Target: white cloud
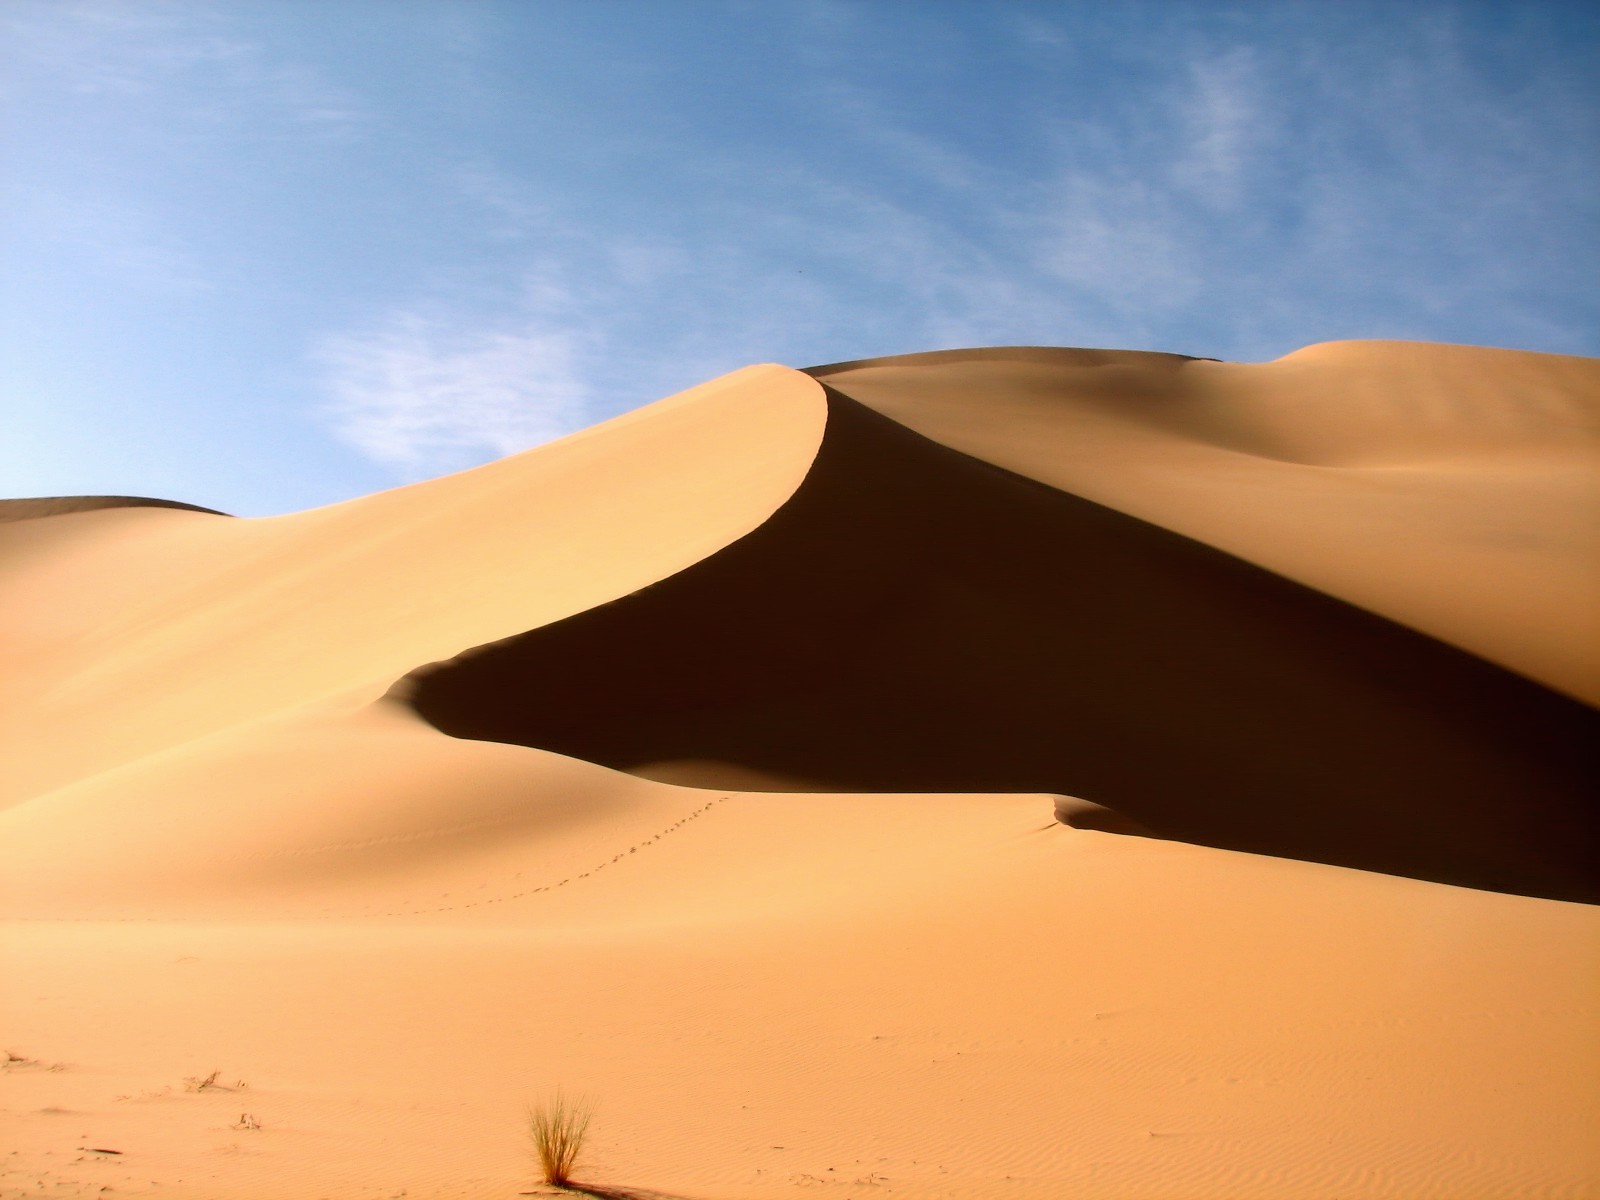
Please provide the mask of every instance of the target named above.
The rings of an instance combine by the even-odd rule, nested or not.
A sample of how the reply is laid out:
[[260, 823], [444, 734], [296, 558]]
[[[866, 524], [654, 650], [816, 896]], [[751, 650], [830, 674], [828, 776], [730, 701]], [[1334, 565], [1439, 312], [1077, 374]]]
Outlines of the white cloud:
[[299, 126], [324, 132], [341, 133], [358, 129], [371, 119], [367, 102], [352, 90], [335, 84], [314, 68], [300, 63], [268, 64], [263, 56], [253, 55], [237, 76], [239, 87], [255, 91], [266, 104], [276, 108]]
[[35, 64], [54, 74], [65, 89], [80, 94], [123, 99], [148, 95], [186, 73], [230, 68], [250, 55], [250, 48], [241, 40], [217, 32], [205, 13], [174, 6], [109, 3], [103, 1], [20, 6], [7, 13], [6, 31], [12, 53], [22, 62]]
[[[50, 74], [67, 92], [115, 103], [166, 103], [181, 121], [226, 125], [235, 121], [254, 125], [274, 118], [321, 131], [342, 130], [368, 120], [368, 106], [356, 93], [329, 80], [324, 73], [304, 62], [286, 61], [266, 47], [232, 32], [226, 9], [192, 4], [137, 4], [104, 0], [80, 0], [67, 3], [26, 6], [7, 14], [4, 32], [16, 61]], [[210, 99], [197, 105], [194, 98], [201, 89]]]
[[1118, 310], [1166, 311], [1190, 301], [1201, 284], [1200, 271], [1186, 238], [1185, 217], [1170, 185], [1135, 178], [1103, 179], [1084, 172], [1068, 178], [1058, 188], [1052, 209], [1043, 219], [1048, 231], [1040, 249], [1040, 263], [1052, 274], [1089, 299]]
[[915, 130], [896, 120], [870, 87], [855, 80], [835, 78], [817, 89], [819, 108], [830, 117], [834, 125], [863, 146], [870, 147], [873, 159], [949, 193], [977, 193], [992, 182], [981, 164], [948, 143]]
[[456, 191], [480, 213], [480, 228], [485, 236], [498, 242], [521, 242], [531, 237], [548, 218], [547, 208], [537, 202], [514, 180], [493, 166], [482, 162], [477, 162], [453, 171], [452, 182]]
[[516, 325], [476, 329], [454, 319], [401, 311], [371, 331], [330, 338], [317, 354], [326, 372], [327, 415], [337, 435], [365, 455], [415, 478], [513, 453], [572, 432], [585, 424], [589, 394], [582, 366], [586, 337], [576, 330], [532, 319]]
[[1261, 154], [1276, 132], [1262, 95], [1261, 69], [1254, 54], [1245, 48], [1194, 46], [1187, 60], [1172, 63], [1165, 82], [1143, 90], [1140, 104], [1097, 116], [1063, 121], [1054, 133], [1055, 174], [1017, 216], [1018, 227], [1033, 230], [1025, 257], [1091, 305], [1122, 316], [1129, 335], [1159, 324], [1199, 300], [1223, 253], [1241, 234], [1234, 215], [1255, 183]]
[[1186, 145], [1173, 170], [1173, 181], [1215, 207], [1225, 207], [1238, 202], [1248, 169], [1267, 135], [1267, 118], [1259, 101], [1255, 58], [1246, 48], [1235, 48], [1225, 52], [1196, 58], [1189, 65], [1188, 87], [1178, 100], [1179, 113], [1177, 125]]

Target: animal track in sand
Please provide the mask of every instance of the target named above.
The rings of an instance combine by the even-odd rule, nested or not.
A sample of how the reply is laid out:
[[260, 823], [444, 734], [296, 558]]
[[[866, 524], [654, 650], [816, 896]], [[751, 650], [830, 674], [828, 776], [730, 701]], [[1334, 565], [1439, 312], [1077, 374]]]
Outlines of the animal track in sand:
[[[654, 844], [702, 816], [716, 806], [732, 798], [732, 793], [717, 796], [655, 833], [614, 854], [608, 859], [583, 871], [546, 884], [509, 893], [459, 903], [384, 911], [383, 916], [411, 916], [456, 911], [512, 901], [551, 891], [590, 877]], [[443, 893], [441, 898], [447, 897], [451, 893]], [[487, 885], [478, 885], [480, 890]]]

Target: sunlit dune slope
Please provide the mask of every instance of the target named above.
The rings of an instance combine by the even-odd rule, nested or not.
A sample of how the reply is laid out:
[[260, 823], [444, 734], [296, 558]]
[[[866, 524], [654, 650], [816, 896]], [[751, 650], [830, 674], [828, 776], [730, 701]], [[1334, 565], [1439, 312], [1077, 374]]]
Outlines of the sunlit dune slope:
[[374, 696], [415, 666], [601, 604], [684, 568], [755, 528], [792, 493], [808, 469], [826, 418], [821, 388], [803, 375], [779, 367], [749, 368], [523, 456], [429, 482], [287, 517], [242, 521], [194, 513], [125, 507], [24, 521], [0, 528], [0, 779], [0, 804], [11, 803], [211, 733], [334, 695]]
[[1115, 809], [1162, 834], [1209, 844], [1540, 895], [1587, 898], [1592, 892], [1594, 747], [1600, 727], [1587, 707], [1461, 651], [1168, 531], [949, 450], [837, 394], [830, 397], [827, 433], [804, 485], [755, 533], [650, 589], [416, 674], [405, 691], [420, 715], [454, 736], [532, 745], [681, 783], [856, 791], [1065, 792]]
[[446, 738], [390, 704], [357, 709], [332, 704], [249, 723], [92, 776], [0, 812], [0, 835], [12, 856], [0, 885], [0, 910], [13, 917], [56, 920], [336, 920], [454, 915], [523, 919], [549, 886], [585, 879], [623, 847], [647, 841], [705, 803], [704, 794], [632, 777], [544, 751]]

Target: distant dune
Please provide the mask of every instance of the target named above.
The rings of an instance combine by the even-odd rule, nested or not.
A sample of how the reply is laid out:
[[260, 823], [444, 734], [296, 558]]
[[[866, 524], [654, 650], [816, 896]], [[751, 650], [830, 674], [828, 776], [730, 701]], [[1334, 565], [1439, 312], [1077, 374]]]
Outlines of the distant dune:
[[209, 509], [176, 501], [141, 497], [115, 496], [61, 496], [9, 499], [0, 499], [0, 523], [116, 508], [163, 508], [225, 515]]
[[514, 1195], [532, 1186], [520, 1113], [559, 1085], [600, 1102], [583, 1180], [618, 1196], [737, 1200], [817, 1192], [921, 1198], [1524, 1197], [1600, 1195], [1600, 932], [1596, 821], [1600, 685], [1600, 362], [1466, 347], [1361, 341], [1314, 346], [1268, 364], [1037, 347], [942, 351], [810, 368], [752, 367], [545, 447], [453, 476], [286, 517], [240, 521], [172, 502], [100, 497], [0, 501], [0, 908], [7, 966], [0, 1096], [18, 1152], [0, 1162], [0, 1197], [58, 1187], [171, 1196]]

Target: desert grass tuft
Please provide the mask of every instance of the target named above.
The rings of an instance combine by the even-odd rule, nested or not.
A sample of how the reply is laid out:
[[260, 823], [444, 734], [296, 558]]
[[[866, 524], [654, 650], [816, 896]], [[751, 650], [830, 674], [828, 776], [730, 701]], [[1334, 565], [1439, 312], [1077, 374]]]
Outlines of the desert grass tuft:
[[592, 1114], [592, 1106], [584, 1099], [569, 1099], [559, 1088], [549, 1101], [531, 1107], [529, 1111], [530, 1133], [546, 1182], [557, 1187], [567, 1187], [571, 1181], [571, 1173], [578, 1159]]

